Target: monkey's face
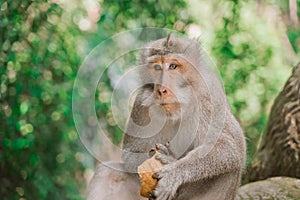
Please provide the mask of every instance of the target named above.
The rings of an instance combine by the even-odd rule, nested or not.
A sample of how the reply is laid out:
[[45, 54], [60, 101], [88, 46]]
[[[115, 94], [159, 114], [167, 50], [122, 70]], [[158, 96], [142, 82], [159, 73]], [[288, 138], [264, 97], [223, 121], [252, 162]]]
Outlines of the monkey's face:
[[175, 115], [182, 114], [187, 107], [193, 96], [192, 82], [195, 75], [195, 70], [189, 62], [179, 56], [170, 54], [163, 56], [156, 56], [149, 58], [148, 63], [146, 66], [146, 72], [142, 73], [148, 77], [144, 78], [153, 83], [152, 94], [152, 100], [154, 104], [158, 105], [169, 115]]
[[147, 86], [143, 88], [143, 93], [141, 101], [143, 105], [147, 106], [158, 105], [152, 108], [160, 108], [159, 111], [155, 110], [154, 113], [159, 113], [162, 109], [169, 116], [174, 119], [179, 119], [185, 116], [189, 116], [189, 113], [198, 111], [201, 104], [199, 101], [198, 97], [202, 98], [201, 94], [205, 87], [199, 70], [201, 61], [201, 56], [199, 44], [192, 40], [185, 38], [176, 38], [172, 33], [167, 38], [151, 42], [147, 44], [141, 55], [141, 60], [143, 65], [140, 69], [140, 75], [142, 82]]

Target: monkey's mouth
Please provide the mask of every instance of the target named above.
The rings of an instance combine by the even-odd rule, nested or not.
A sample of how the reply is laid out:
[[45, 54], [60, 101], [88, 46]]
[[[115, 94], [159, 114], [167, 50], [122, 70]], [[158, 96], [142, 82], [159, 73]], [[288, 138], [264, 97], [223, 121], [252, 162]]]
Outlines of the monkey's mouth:
[[159, 104], [162, 106], [169, 105], [176, 104], [176, 102], [163, 102]]
[[180, 103], [176, 102], [164, 102], [160, 103], [160, 104], [164, 110], [169, 111], [167, 112], [171, 112], [171, 111], [176, 109], [180, 107]]

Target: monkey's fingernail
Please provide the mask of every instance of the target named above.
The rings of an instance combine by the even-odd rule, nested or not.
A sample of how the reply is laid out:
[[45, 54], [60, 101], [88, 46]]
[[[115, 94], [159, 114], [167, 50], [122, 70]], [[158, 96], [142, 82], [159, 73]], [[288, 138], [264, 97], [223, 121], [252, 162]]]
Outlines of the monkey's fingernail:
[[147, 193], [150, 198], [153, 199], [155, 197], [153, 192], [149, 192]]
[[159, 144], [155, 144], [156, 148], [156, 150], [159, 150], [160, 149]]
[[160, 179], [158, 173], [154, 173], [152, 176], [153, 179], [155, 179], [159, 180]]
[[154, 155], [156, 151], [156, 149], [151, 149], [148, 154], [150, 158], [151, 157], [154, 156]]

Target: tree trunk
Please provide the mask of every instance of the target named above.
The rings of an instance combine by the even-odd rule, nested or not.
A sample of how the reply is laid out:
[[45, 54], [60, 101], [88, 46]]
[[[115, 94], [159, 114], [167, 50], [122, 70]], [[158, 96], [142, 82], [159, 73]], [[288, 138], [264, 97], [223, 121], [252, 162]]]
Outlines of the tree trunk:
[[280, 176], [296, 177], [300, 179], [300, 62], [294, 69], [292, 74], [285, 85], [284, 88], [276, 99], [272, 107], [263, 144], [259, 150], [257, 155], [250, 164], [245, 175], [243, 182], [245, 183], [265, 179], [269, 177]]

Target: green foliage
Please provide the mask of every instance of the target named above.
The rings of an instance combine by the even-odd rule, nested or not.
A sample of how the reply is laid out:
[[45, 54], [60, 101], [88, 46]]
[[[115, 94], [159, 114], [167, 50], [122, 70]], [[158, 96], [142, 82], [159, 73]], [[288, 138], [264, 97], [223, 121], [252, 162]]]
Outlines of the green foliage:
[[298, 28], [290, 28], [287, 33], [287, 35], [295, 52], [298, 52], [299, 54], [300, 50], [300, 28], [296, 29]]
[[77, 55], [74, 36], [80, 31], [66, 19], [60, 19], [63, 11], [59, 5], [42, 1], [5, 1], [1, 4], [0, 21], [0, 43], [1, 49], [0, 56], [1, 100], [0, 119], [1, 123], [0, 128], [0, 171], [1, 199], [18, 199], [22, 197], [26, 199], [80, 199], [80, 194], [78, 188], [83, 187], [83, 165], [75, 159], [76, 152], [80, 150], [77, 139], [77, 135], [74, 129], [71, 112], [72, 84], [81, 58]]
[[249, 160], [256, 151], [259, 144], [259, 140], [264, 132], [268, 119], [268, 114], [274, 98], [276, 97], [286, 81], [291, 69], [287, 66], [286, 57], [284, 54], [286, 48], [280, 40], [280, 36], [268, 22], [263, 20], [264, 16], [260, 16], [257, 9], [257, 4], [254, 2], [249, 2], [237, 1], [233, 3], [229, 1], [224, 1], [224, 5], [230, 14], [224, 16], [222, 20], [223, 26], [216, 30], [215, 34], [215, 39], [212, 45], [212, 53], [216, 59], [224, 84], [226, 93], [234, 114], [240, 121], [245, 131], [247, 138], [249, 156]]

